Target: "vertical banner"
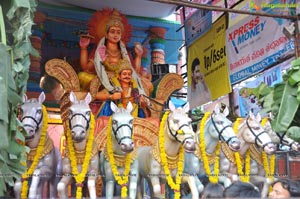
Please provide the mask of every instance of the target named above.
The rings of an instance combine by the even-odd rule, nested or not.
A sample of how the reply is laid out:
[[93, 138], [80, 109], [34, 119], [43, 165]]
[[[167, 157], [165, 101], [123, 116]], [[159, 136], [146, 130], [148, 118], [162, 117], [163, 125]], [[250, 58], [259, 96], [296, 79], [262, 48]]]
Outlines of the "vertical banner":
[[188, 100], [190, 104], [191, 108], [194, 108], [231, 92], [231, 87], [229, 79], [229, 73], [227, 63], [225, 45], [226, 18], [222, 17], [214, 24], [211, 30], [207, 32], [204, 36], [200, 38], [191, 45], [188, 49]]
[[[258, 73], [277, 62], [278, 58], [294, 49], [294, 43], [285, 36], [283, 32], [284, 28], [290, 25], [289, 20], [267, 17], [253, 16], [249, 16], [229, 27], [226, 32], [226, 47], [228, 58], [228, 63], [230, 71], [230, 78], [232, 85], [248, 78], [254, 74]], [[257, 5], [250, 1], [250, 5], [258, 7]], [[259, 6], [269, 6], [269, 4], [259, 4]], [[277, 6], [281, 4], [273, 4]], [[270, 8], [269, 10], [275, 11]]]

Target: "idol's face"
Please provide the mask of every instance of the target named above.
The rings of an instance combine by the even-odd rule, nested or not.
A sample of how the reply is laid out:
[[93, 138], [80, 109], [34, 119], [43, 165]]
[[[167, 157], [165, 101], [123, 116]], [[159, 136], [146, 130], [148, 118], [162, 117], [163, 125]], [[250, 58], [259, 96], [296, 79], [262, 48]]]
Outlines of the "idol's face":
[[111, 26], [108, 31], [107, 34], [107, 36], [106, 36], [109, 41], [113, 43], [118, 43], [121, 39], [122, 32], [121, 27], [117, 26]]
[[123, 69], [119, 76], [120, 81], [128, 83], [131, 81], [132, 77], [132, 71], [128, 69], [124, 70]]

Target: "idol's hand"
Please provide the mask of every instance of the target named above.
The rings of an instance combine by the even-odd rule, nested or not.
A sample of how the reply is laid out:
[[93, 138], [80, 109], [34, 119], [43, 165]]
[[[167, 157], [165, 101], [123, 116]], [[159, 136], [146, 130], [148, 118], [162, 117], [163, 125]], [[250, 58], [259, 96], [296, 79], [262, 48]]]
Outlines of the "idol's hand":
[[90, 43], [90, 37], [80, 36], [80, 40], [79, 43], [80, 47], [84, 49], [87, 48]]
[[121, 99], [121, 92], [116, 92], [111, 95], [111, 100], [117, 100]]
[[106, 61], [105, 60], [107, 57], [106, 50], [106, 46], [102, 45], [104, 46], [97, 47], [99, 48], [97, 50], [99, 54], [102, 61]]
[[136, 55], [137, 56], [142, 57], [143, 53], [143, 49], [142, 45], [138, 42], [135, 42], [135, 46], [134, 51]]

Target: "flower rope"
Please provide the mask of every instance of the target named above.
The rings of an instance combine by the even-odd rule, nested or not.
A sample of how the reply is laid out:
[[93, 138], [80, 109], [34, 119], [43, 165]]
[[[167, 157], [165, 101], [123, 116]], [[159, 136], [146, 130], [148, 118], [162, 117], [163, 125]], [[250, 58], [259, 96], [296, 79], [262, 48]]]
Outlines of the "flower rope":
[[77, 166], [77, 160], [73, 143], [70, 130], [68, 126], [66, 133], [67, 135], [67, 146], [69, 153], [70, 162], [71, 162], [72, 173], [75, 179], [76, 183], [76, 198], [82, 198], [82, 194], [83, 182], [86, 176], [91, 158], [92, 156], [92, 151], [94, 138], [94, 134], [95, 120], [93, 115], [91, 112], [91, 120], [89, 134], [86, 147], [84, 159], [81, 173], [79, 173]]
[[179, 153], [179, 158], [178, 162], [177, 173], [176, 177], [175, 182], [174, 182], [168, 166], [167, 153], [166, 155], [164, 144], [164, 127], [168, 117], [169, 113], [170, 112], [165, 112], [162, 118], [162, 120], [160, 124], [159, 137], [159, 141], [160, 155], [163, 167], [166, 177], [168, 185], [174, 190], [175, 194], [174, 198], [176, 199], [180, 199], [180, 187], [182, 176], [184, 164], [184, 149], [182, 145], [181, 145]]
[[217, 146], [216, 144], [215, 154], [214, 173], [215, 174], [212, 174], [210, 169], [209, 162], [206, 152], [205, 134], [205, 126], [206, 122], [211, 114], [210, 112], [206, 112], [203, 117], [200, 124], [200, 147], [201, 155], [205, 171], [208, 177], [210, 182], [215, 184], [218, 183], [219, 171], [219, 161], [220, 147], [220, 143], [218, 142]]
[[[245, 165], [245, 173], [243, 172], [243, 168], [241, 158], [239, 152], [234, 152], [235, 159], [237, 167], [237, 171], [241, 181], [244, 182], [249, 182], [250, 178], [250, 162], [251, 164], [250, 150], [247, 150], [246, 154]], [[238, 128], [242, 119], [243, 118], [237, 118], [236, 123], [235, 121], [233, 129], [236, 134], [238, 133]]]
[[42, 155], [44, 148], [44, 147], [46, 140], [46, 136], [48, 125], [48, 116], [46, 108], [43, 104], [42, 106], [43, 120], [42, 129], [39, 142], [38, 145], [37, 150], [32, 163], [29, 169], [23, 174], [22, 175], [22, 181], [21, 198], [27, 198], [28, 190], [28, 178], [31, 177]]
[[[272, 183], [273, 180], [274, 182], [275, 165], [275, 154], [270, 155], [270, 166], [269, 164], [269, 160], [267, 155], [265, 151], [262, 151], [262, 154], [263, 166], [266, 173], [266, 177], [270, 179]], [[262, 122], [261, 120], [261, 126], [262, 124], [263, 128], [268, 120], [268, 118], [263, 118]], [[272, 191], [272, 187], [270, 186], [269, 192]]]
[[106, 146], [109, 159], [109, 162], [114, 176], [117, 182], [121, 187], [121, 198], [127, 198], [127, 192], [128, 190], [127, 185], [129, 177], [130, 168], [131, 158], [131, 153], [126, 154], [125, 159], [125, 168], [123, 174], [124, 175], [120, 175], [118, 171], [118, 169], [116, 165], [113, 150], [113, 146], [112, 139], [113, 139], [111, 134], [112, 128], [112, 117], [110, 117], [107, 128], [107, 141]]

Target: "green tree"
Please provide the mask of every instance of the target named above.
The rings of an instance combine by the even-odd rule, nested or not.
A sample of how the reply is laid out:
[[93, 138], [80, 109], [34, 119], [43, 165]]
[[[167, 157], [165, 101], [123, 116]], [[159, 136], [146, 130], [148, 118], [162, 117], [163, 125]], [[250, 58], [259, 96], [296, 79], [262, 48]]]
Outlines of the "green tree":
[[7, 186], [13, 186], [15, 179], [21, 178], [21, 174], [25, 172], [26, 166], [26, 160], [25, 153], [28, 149], [25, 145], [25, 139], [22, 130], [22, 126], [17, 117], [18, 110], [18, 106], [22, 101], [21, 95], [22, 97], [26, 91], [27, 82], [29, 74], [30, 59], [29, 54], [37, 55], [37, 53], [32, 47], [29, 38], [31, 34], [31, 29], [33, 22], [33, 15], [36, 5], [34, 0], [6, 0], [0, 2], [0, 29], [1, 33], [0, 50], [0, 91], [0, 130], [1, 134], [0, 151], [0, 196], [7, 196]]

